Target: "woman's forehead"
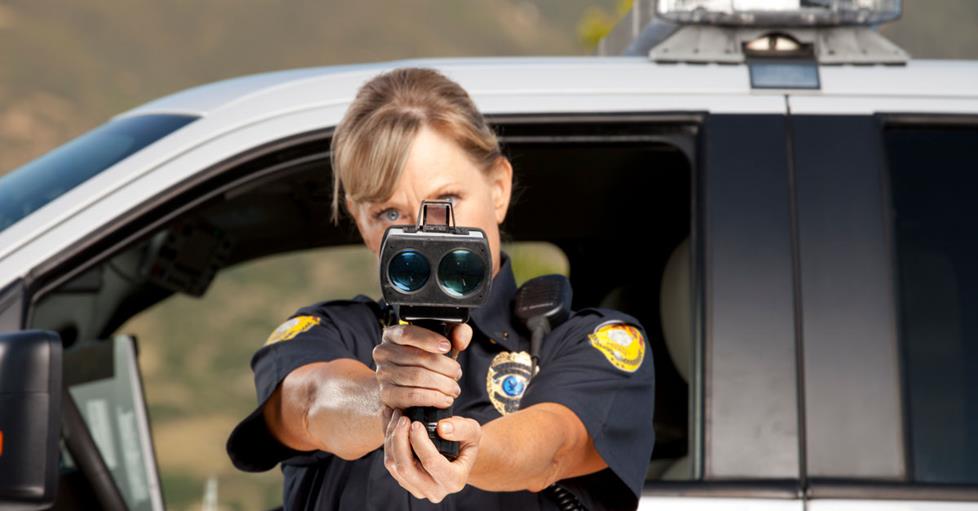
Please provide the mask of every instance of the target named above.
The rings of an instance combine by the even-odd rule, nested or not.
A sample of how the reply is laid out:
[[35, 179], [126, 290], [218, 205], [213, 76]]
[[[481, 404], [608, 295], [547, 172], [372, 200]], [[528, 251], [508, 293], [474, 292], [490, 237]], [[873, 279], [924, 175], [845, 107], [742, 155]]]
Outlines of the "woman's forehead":
[[467, 154], [455, 141], [428, 127], [423, 127], [418, 133], [412, 142], [406, 156], [402, 178], [407, 174], [415, 174], [413, 177], [434, 180], [443, 175], [463, 179], [474, 170], [475, 166]]
[[451, 140], [446, 143], [418, 140], [412, 147], [401, 173], [394, 187], [390, 200], [394, 200], [400, 197], [417, 195], [426, 198], [432, 194], [442, 192], [449, 188], [468, 189], [481, 183], [476, 179], [481, 173], [463, 151]]
[[400, 172], [391, 173], [390, 177], [397, 176], [395, 182], [386, 184], [378, 182], [374, 193], [369, 193], [357, 202], [371, 206], [390, 205], [404, 205], [424, 199], [435, 198], [446, 192], [465, 192], [482, 185], [481, 172], [467, 154], [455, 141], [428, 127], [424, 127], [419, 132], [409, 147]]
[[388, 199], [372, 202], [375, 204], [382, 204], [401, 203], [413, 199], [419, 200], [436, 198], [442, 194], [452, 191], [463, 191], [469, 189], [472, 185], [471, 181], [460, 180], [452, 178], [448, 176], [441, 175], [431, 181], [402, 179], [394, 189], [392, 194]]

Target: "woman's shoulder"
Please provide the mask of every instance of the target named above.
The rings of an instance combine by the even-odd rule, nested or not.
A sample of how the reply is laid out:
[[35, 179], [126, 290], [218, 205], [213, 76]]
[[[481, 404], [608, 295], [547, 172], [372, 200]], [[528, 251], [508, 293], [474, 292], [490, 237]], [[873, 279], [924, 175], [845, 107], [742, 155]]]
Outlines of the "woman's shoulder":
[[[626, 374], [634, 373], [641, 367], [648, 348], [648, 342], [644, 327], [637, 318], [620, 310], [603, 307], [588, 307], [574, 311], [566, 322], [561, 327], [567, 328], [559, 333], [555, 332], [559, 340], [553, 347], [554, 351], [551, 356], [570, 356], [586, 354], [588, 359], [596, 361], [601, 360], [601, 356], [594, 357], [598, 352], [613, 366]], [[594, 367], [606, 367], [605, 364], [598, 364]]]
[[379, 303], [367, 295], [359, 294], [351, 298], [345, 299], [334, 299], [316, 302], [302, 307], [297, 310], [295, 315], [303, 313], [314, 313], [318, 312], [349, 308], [373, 307]]
[[289, 317], [294, 318], [305, 316], [311, 316], [337, 324], [355, 321], [366, 321], [372, 324], [378, 323], [382, 326], [386, 324], [389, 313], [389, 307], [383, 299], [376, 300], [362, 293], [348, 299], [335, 299], [317, 302], [300, 308]]
[[638, 319], [631, 315], [616, 309], [605, 307], [586, 307], [572, 312], [568, 321], [568, 323], [599, 326], [606, 324], [617, 323], [624, 323], [633, 325], [644, 329]]

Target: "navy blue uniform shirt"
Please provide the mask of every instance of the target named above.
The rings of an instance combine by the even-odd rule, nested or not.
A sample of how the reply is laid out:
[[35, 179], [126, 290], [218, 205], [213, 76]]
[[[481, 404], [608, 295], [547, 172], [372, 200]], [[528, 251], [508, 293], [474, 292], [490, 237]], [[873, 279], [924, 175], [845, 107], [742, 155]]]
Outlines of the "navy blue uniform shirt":
[[[462, 368], [461, 394], [454, 402], [454, 415], [473, 418], [483, 425], [497, 417], [543, 402], [563, 403], [580, 418], [608, 468], [589, 475], [567, 479], [557, 482], [590, 509], [636, 509], [653, 445], [653, 361], [644, 329], [634, 317], [606, 308], [588, 308], [577, 311], [543, 339], [538, 373], [528, 385], [530, 336], [513, 322], [512, 300], [517, 290], [508, 255], [501, 251], [501, 269], [492, 282], [489, 301], [469, 314], [474, 338], [457, 359]], [[299, 309], [252, 358], [259, 407], [234, 428], [226, 449], [235, 466], [246, 471], [266, 471], [281, 463], [284, 479], [284, 509], [311, 510], [558, 510], [550, 491], [486, 492], [470, 485], [439, 503], [416, 499], [399, 485], [383, 465], [383, 446], [351, 462], [324, 451], [302, 452], [288, 448], [276, 440], [267, 429], [260, 409], [289, 372], [309, 363], [352, 357], [375, 370], [371, 349], [381, 342], [380, 304], [362, 294], [352, 299], [324, 302]]]

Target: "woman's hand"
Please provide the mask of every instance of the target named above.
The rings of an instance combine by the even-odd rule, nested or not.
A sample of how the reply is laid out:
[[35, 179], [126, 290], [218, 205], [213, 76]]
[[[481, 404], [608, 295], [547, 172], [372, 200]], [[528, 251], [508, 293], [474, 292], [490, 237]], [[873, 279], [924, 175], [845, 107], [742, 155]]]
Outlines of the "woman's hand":
[[441, 502], [445, 496], [462, 490], [466, 485], [473, 465], [476, 459], [482, 434], [481, 426], [476, 420], [456, 416], [439, 421], [437, 431], [442, 438], [459, 442], [459, 456], [451, 462], [440, 453], [429, 438], [425, 427], [419, 421], [412, 422], [398, 410], [394, 410], [386, 432], [384, 446], [384, 462], [387, 469], [399, 484], [418, 499], [426, 498], [435, 504]]
[[[387, 425], [395, 408], [400, 410], [415, 406], [428, 406], [447, 409], [461, 392], [457, 382], [462, 376], [461, 367], [455, 359], [457, 353], [467, 348], [472, 337], [472, 327], [465, 323], [454, 326], [451, 333], [452, 342], [431, 330], [413, 325], [392, 325], [384, 329], [382, 342], [374, 348], [372, 353], [375, 364], [375, 375], [379, 384], [380, 398], [385, 407], [384, 416]], [[444, 356], [452, 350], [452, 356]]]

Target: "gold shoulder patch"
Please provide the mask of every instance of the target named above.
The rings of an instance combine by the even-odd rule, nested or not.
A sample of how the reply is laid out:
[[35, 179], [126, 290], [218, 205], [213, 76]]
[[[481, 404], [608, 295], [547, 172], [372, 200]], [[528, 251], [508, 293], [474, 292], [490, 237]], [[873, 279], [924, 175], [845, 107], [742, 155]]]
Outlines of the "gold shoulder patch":
[[619, 320], [610, 320], [598, 325], [588, 337], [592, 346], [603, 354], [612, 365], [623, 371], [631, 373], [636, 371], [640, 366], [644, 358], [645, 350], [645, 341], [640, 330], [636, 327]]
[[284, 322], [273, 331], [264, 344], [269, 345], [277, 342], [290, 340], [299, 334], [307, 331], [314, 326], [320, 324], [320, 317], [304, 315], [292, 318]]

